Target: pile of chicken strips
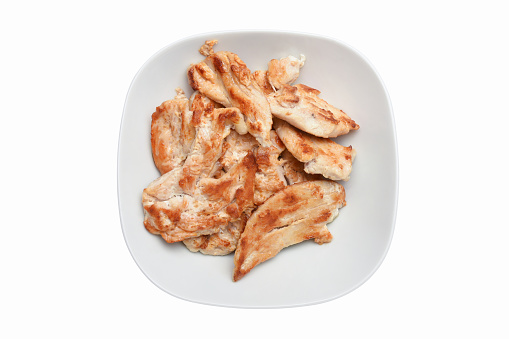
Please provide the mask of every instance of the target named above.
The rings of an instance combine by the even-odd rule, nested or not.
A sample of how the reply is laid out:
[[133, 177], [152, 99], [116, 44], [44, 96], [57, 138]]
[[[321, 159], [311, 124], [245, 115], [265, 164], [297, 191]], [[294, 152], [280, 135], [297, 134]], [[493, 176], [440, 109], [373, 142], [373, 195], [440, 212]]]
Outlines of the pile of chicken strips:
[[326, 226], [339, 214], [339, 209], [346, 205], [344, 187], [336, 181], [349, 180], [356, 152], [351, 146], [345, 147], [330, 139], [358, 129], [359, 125], [341, 110], [319, 97], [320, 91], [302, 84], [294, 84], [306, 60], [303, 56], [269, 60], [267, 69], [252, 72], [236, 54], [228, 51], [213, 51], [218, 40], [206, 41], [199, 51], [205, 58], [187, 69], [188, 83], [194, 91], [189, 97], [178, 87], [174, 99], [163, 102], [152, 115], [151, 130], [151, 144], [154, 162], [161, 175], [143, 191], [144, 225], [149, 232], [160, 236], [168, 243], [182, 242], [191, 252], [200, 252], [207, 255], [226, 255], [234, 252], [233, 281], [237, 281], [259, 264], [273, 257], [286, 247], [311, 239], [318, 244], [330, 243], [333, 237]]

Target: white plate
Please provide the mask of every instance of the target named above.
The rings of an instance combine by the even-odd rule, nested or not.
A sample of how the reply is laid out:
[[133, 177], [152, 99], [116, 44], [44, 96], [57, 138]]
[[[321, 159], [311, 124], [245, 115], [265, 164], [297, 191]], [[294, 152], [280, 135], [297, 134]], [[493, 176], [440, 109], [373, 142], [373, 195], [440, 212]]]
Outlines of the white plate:
[[[328, 301], [347, 294], [365, 282], [380, 266], [389, 248], [394, 228], [397, 205], [398, 183], [397, 146], [394, 121], [388, 93], [372, 65], [358, 52], [346, 44], [326, 37], [291, 32], [242, 31], [238, 32], [218, 32], [194, 36], [174, 43], [160, 50], [145, 63], [135, 77], [127, 94], [120, 132], [118, 155], [118, 193], [120, 214], [125, 240], [134, 260], [145, 275], [157, 286], [171, 295], [190, 301], [219, 306], [265, 308], [300, 306]], [[284, 249], [275, 257], [256, 267], [240, 281], [232, 283], [233, 255], [215, 257], [190, 252], [180, 243], [170, 244], [144, 230], [141, 191], [159, 175], [151, 157], [150, 134], [151, 114], [160, 103], [175, 96], [175, 88], [181, 86], [189, 96], [192, 92], [187, 82], [186, 71], [189, 64], [204, 59], [197, 51], [205, 40], [218, 39], [215, 51], [227, 50], [238, 54], [252, 71], [266, 68], [270, 59], [302, 54], [306, 55], [306, 62], [297, 81], [320, 90], [322, 98], [346, 112], [360, 125], [360, 129], [335, 140], [346, 146], [351, 145], [358, 151], [350, 181], [343, 183], [346, 191], [347, 206], [340, 210], [339, 216], [328, 226], [334, 237], [332, 242], [321, 246], [309, 241]]]

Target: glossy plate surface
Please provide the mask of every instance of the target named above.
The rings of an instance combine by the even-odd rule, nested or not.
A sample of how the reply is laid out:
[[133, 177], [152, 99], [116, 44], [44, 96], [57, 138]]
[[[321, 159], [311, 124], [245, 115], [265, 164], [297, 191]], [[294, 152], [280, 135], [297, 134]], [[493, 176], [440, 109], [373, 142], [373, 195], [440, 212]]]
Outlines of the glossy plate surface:
[[[381, 79], [367, 59], [350, 46], [327, 37], [290, 32], [245, 31], [241, 32], [218, 32], [194, 36], [174, 43], [160, 50], [145, 63], [136, 75], [127, 94], [120, 131], [118, 151], [118, 194], [120, 215], [124, 237], [133, 258], [143, 273], [157, 286], [173, 296], [195, 302], [221, 306], [259, 308], [267, 308], [301, 306], [328, 301], [345, 295], [363, 284], [381, 264], [389, 248], [394, 229], [397, 206], [398, 186], [398, 170], [397, 145], [394, 120], [389, 97]], [[329, 244], [319, 245], [309, 241], [284, 249], [277, 256], [258, 266], [237, 283], [232, 282], [233, 256], [215, 257], [190, 252], [180, 243], [168, 244], [161, 238], [146, 231], [143, 225], [142, 190], [159, 175], [151, 157], [150, 138], [151, 113], [164, 101], [174, 97], [176, 87], [182, 87], [188, 96], [193, 92], [187, 83], [186, 70], [190, 64], [204, 59], [197, 51], [205, 40], [218, 39], [215, 51], [227, 50], [238, 54], [252, 71], [266, 68], [270, 59], [303, 54], [307, 60], [296, 83], [302, 83], [321, 91], [321, 97], [350, 115], [360, 126], [359, 130], [335, 139], [343, 146], [353, 145], [357, 152], [350, 181], [345, 183], [347, 206], [340, 210], [339, 216], [328, 226], [335, 239]]]

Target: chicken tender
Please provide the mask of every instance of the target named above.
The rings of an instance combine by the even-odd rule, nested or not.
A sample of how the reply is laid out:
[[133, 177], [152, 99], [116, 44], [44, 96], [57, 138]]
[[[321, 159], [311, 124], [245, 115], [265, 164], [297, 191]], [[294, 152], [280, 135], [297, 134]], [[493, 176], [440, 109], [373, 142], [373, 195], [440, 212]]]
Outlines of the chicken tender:
[[270, 106], [273, 115], [312, 135], [325, 138], [331, 138], [346, 134], [351, 130], [357, 130], [360, 126], [341, 110], [331, 105], [319, 97], [320, 91], [302, 84], [298, 84], [294, 86], [286, 85], [282, 85], [281, 89], [267, 96]]
[[317, 243], [331, 242], [332, 236], [325, 225], [330, 222], [338, 215], [339, 209], [346, 204], [344, 188], [336, 182], [324, 180], [303, 182], [289, 186], [275, 194], [256, 210], [248, 220], [245, 229], [240, 238], [234, 257], [234, 266], [233, 280], [238, 281], [257, 265], [273, 257], [286, 247], [314, 238]]
[[307, 133], [300, 131], [289, 124], [279, 119], [274, 119], [274, 126], [277, 133], [289, 152], [298, 160], [304, 164], [304, 172], [311, 174], [320, 174], [329, 179], [334, 180], [341, 180], [348, 181], [352, 170], [352, 166], [356, 153], [352, 146], [345, 147], [329, 139], [316, 137]]

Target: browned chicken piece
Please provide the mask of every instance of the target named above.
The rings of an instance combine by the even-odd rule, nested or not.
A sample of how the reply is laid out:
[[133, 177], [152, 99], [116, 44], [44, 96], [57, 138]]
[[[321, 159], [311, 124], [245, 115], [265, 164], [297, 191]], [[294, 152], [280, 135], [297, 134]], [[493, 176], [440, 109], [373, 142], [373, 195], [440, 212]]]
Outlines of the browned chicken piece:
[[253, 72], [252, 77], [259, 85], [265, 95], [268, 95], [274, 92], [284, 84], [291, 84], [297, 79], [300, 73], [300, 69], [304, 64], [305, 58], [302, 54], [300, 60], [292, 56], [280, 59], [272, 59], [268, 64], [268, 71], [262, 71], [260, 70]]
[[234, 265], [233, 280], [237, 281], [257, 265], [273, 257], [284, 248], [312, 238], [319, 243], [330, 242], [332, 236], [325, 225], [332, 221], [339, 213], [338, 209], [346, 205], [344, 187], [336, 182], [325, 180], [303, 182], [288, 186], [271, 197], [253, 213], [248, 220], [244, 231], [239, 241], [234, 257]]
[[275, 131], [271, 130], [271, 137], [272, 145], [269, 147], [260, 147], [255, 151], [255, 155], [258, 168], [255, 179], [255, 192], [254, 201], [256, 205], [261, 205], [272, 195], [287, 186], [287, 183], [285, 178], [281, 159], [280, 161], [279, 156], [286, 148], [277, 135]]
[[270, 132], [272, 124], [272, 116], [270, 108], [266, 98], [262, 90], [252, 78], [251, 72], [246, 65], [236, 54], [225, 51], [210, 54], [204, 61], [190, 66], [187, 73], [190, 86], [195, 90], [197, 90], [214, 101], [226, 107], [238, 107], [245, 116], [248, 132], [256, 138], [259, 143], [265, 146], [270, 145]]
[[208, 56], [214, 53], [213, 46], [217, 44], [218, 42], [218, 40], [207, 40], [204, 45], [201, 46], [199, 50], [199, 53], [205, 56]]
[[226, 255], [235, 251], [238, 242], [247, 222], [248, 216], [244, 213], [239, 220], [231, 222], [224, 228], [221, 228], [217, 233], [213, 234], [190, 238], [183, 240], [184, 245], [192, 252], [200, 252], [207, 255]]
[[254, 193], [254, 180], [257, 167], [253, 153], [250, 152], [236, 165], [227, 173], [218, 179], [210, 178], [203, 178], [197, 184], [193, 195], [186, 194], [179, 184], [184, 176], [183, 168], [179, 167], [163, 175], [154, 181], [143, 191], [142, 200], [144, 211], [144, 224], [147, 230], [154, 234], [159, 234], [169, 243], [177, 242], [189, 238], [216, 233], [222, 228], [226, 228], [229, 223], [240, 219], [243, 212], [252, 209]]
[[233, 127], [239, 133], [246, 133], [247, 131], [243, 116], [237, 108], [217, 108], [212, 110], [203, 112], [195, 111], [193, 117], [193, 123], [196, 127], [196, 134], [192, 149], [189, 153], [183, 165], [183, 175], [180, 181], [180, 185], [186, 194], [192, 194], [195, 187], [195, 183], [202, 178], [213, 176], [215, 172], [219, 169], [219, 165], [218, 161], [222, 153], [222, 147], [223, 141], [228, 135]]
[[313, 174], [309, 174], [304, 171], [304, 164], [296, 159], [287, 149], [281, 154], [282, 165], [285, 177], [288, 185], [292, 185], [293, 184], [305, 181], [318, 180], [322, 180], [325, 178], [321, 175]]
[[232, 131], [226, 138], [223, 143], [222, 150], [222, 154], [219, 160], [223, 170], [226, 172], [235, 164], [241, 159], [250, 151], [256, 152], [255, 151], [259, 144], [254, 137], [249, 134], [241, 135], [235, 131]]
[[268, 81], [276, 90], [281, 88], [284, 84], [289, 85], [293, 83], [298, 77], [300, 73], [300, 68], [302, 68], [305, 62], [305, 58], [302, 54], [298, 60], [295, 56], [290, 56], [276, 60], [278, 59], [273, 59], [269, 62], [268, 67], [268, 71], [267, 75]]
[[281, 89], [267, 96], [270, 106], [273, 115], [310, 134], [320, 137], [327, 138], [331, 138], [346, 134], [351, 130], [357, 130], [360, 126], [341, 110], [331, 105], [319, 97], [320, 91], [302, 84], [298, 84], [294, 86], [286, 85], [282, 85]]
[[352, 168], [353, 161], [355, 157], [356, 153], [352, 146], [345, 147], [329, 139], [316, 137], [307, 133], [300, 131], [286, 122], [278, 119], [274, 119], [274, 127], [278, 135], [290, 153], [298, 160], [304, 163], [304, 172], [311, 174], [320, 174], [329, 179], [334, 180], [341, 180], [348, 181]]
[[163, 102], [152, 115], [151, 132], [151, 145], [154, 162], [158, 170], [163, 174], [182, 164], [190, 151], [195, 137], [195, 129], [192, 123], [193, 112], [189, 108], [189, 102], [183, 91], [179, 88], [176, 89], [177, 94], [174, 99]]

